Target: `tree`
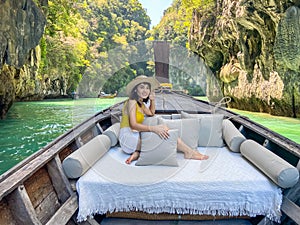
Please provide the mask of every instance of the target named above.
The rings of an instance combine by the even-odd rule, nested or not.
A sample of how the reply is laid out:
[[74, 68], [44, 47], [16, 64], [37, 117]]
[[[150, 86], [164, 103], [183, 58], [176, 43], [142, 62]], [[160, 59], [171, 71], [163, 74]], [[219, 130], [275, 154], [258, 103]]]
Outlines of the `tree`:
[[[140, 70], [147, 71], [147, 65], [145, 61], [137, 65], [129, 65], [127, 59], [133, 55], [137, 54], [136, 49], [127, 46], [133, 42], [146, 39], [146, 34], [150, 24], [150, 18], [137, 0], [128, 0], [116, 1], [118, 0], [102, 1], [86, 0], [81, 4], [80, 11], [82, 16], [88, 23], [86, 38], [90, 47], [90, 59], [93, 66], [98, 68], [97, 75], [89, 72], [84, 74], [84, 81], [81, 85], [81, 92], [88, 83], [93, 83], [93, 89], [89, 89], [89, 96], [93, 92], [98, 94], [100, 89], [108, 93], [118, 91], [120, 94], [120, 89], [130, 81]], [[117, 48], [126, 49], [126, 51], [120, 51], [120, 53], [115, 59], [115, 61], [109, 61], [109, 52]], [[86, 81], [88, 80], [92, 80], [92, 82]]]

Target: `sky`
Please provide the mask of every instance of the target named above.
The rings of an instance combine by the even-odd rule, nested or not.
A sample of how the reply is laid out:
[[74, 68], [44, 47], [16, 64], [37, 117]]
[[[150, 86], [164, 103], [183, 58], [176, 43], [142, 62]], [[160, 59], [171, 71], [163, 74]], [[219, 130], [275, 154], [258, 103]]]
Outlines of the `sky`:
[[150, 16], [151, 22], [150, 28], [157, 25], [160, 21], [163, 15], [164, 10], [168, 8], [172, 4], [173, 0], [139, 0], [143, 7], [147, 9], [147, 14]]

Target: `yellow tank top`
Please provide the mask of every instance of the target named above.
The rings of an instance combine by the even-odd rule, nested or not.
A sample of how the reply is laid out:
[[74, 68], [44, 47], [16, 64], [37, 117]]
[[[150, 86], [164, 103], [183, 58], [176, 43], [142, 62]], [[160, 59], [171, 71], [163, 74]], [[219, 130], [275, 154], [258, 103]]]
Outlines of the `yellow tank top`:
[[[129, 120], [129, 116], [127, 112], [125, 112], [125, 110], [127, 107], [128, 100], [127, 100], [124, 105], [123, 109], [122, 110], [122, 117], [120, 125], [120, 128], [129, 127], [130, 127]], [[141, 123], [140, 124], [144, 121], [144, 115], [141, 111], [141, 107], [140, 107], [137, 102], [136, 105], [136, 119], [137, 123]]]

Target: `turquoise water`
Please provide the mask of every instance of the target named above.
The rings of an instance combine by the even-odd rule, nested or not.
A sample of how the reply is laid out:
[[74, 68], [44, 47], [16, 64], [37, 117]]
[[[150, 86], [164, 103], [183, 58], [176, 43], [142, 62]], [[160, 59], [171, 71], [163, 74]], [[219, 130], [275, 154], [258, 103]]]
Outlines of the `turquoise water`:
[[281, 117], [277, 116], [273, 116], [269, 114], [265, 113], [258, 113], [252, 112], [233, 109], [229, 109], [232, 111], [245, 116], [254, 121], [290, 139], [300, 144], [300, 119], [298, 118]]
[[79, 99], [74, 101], [69, 99], [61, 100], [51, 100], [36, 102], [20, 102], [14, 103], [5, 120], [0, 121], [0, 174], [3, 173], [53, 140], [63, 133], [91, 116], [97, 112], [123, 100], [125, 98], [103, 99], [91, 98], [93, 99]]
[[[97, 112], [125, 99], [126, 98], [102, 99], [93, 98], [91, 99], [84, 99], [72, 100], [68, 99], [60, 100], [51, 100], [36, 102], [18, 102], [13, 105], [8, 114], [5, 120], [0, 121], [0, 175], [25, 158], [29, 156], [66, 131], [83, 121]], [[300, 119], [287, 118], [283, 117], [275, 117], [267, 114], [233, 110], [234, 111], [246, 116], [255, 121], [299, 143], [300, 143]]]

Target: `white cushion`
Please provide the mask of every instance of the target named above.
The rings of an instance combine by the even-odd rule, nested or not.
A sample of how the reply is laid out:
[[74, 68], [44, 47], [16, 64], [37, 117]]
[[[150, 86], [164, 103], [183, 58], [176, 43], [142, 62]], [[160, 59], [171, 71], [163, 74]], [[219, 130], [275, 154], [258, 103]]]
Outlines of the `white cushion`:
[[222, 136], [222, 123], [224, 116], [223, 114], [190, 114], [185, 112], [181, 112], [181, 118], [198, 118], [198, 120], [200, 124], [199, 133], [198, 146], [205, 147], [223, 147], [224, 145], [223, 139]]
[[105, 135], [99, 135], [94, 138], [64, 159], [62, 165], [65, 173], [68, 178], [78, 178], [81, 176], [90, 168], [109, 150], [111, 146], [111, 142], [109, 137]]
[[177, 119], [181, 119], [181, 114], [172, 114], [171, 117], [173, 120]]
[[299, 171], [293, 166], [269, 150], [252, 140], [246, 140], [240, 145], [241, 154], [257, 167], [260, 170], [274, 182], [279, 186], [283, 188], [288, 188], [294, 186], [298, 182], [299, 176]]
[[224, 119], [222, 125], [222, 130], [223, 138], [229, 149], [234, 152], [240, 152], [240, 146], [242, 142], [246, 140], [246, 139], [241, 133], [234, 125], [230, 120], [226, 119]]
[[103, 134], [108, 136], [110, 138], [111, 142], [111, 147], [115, 146], [118, 142], [120, 127], [120, 123], [116, 123], [114, 124], [104, 131]]
[[153, 132], [141, 132], [141, 152], [139, 157], [135, 165], [139, 166], [154, 165], [174, 166], [178, 166], [177, 159], [177, 148], [178, 130], [169, 130], [169, 139], [163, 139]]
[[159, 117], [161, 118], [168, 119], [172, 119], [172, 115], [160, 115]]
[[199, 123], [197, 118], [183, 119], [167, 120], [169, 119], [158, 118], [159, 124], [163, 124], [167, 125], [170, 129], [177, 129], [179, 133], [179, 137], [181, 138], [183, 142], [193, 149], [197, 149], [199, 136]]
[[158, 125], [158, 116], [148, 116], [147, 118], [146, 116], [143, 122], [144, 125], [153, 126]]

